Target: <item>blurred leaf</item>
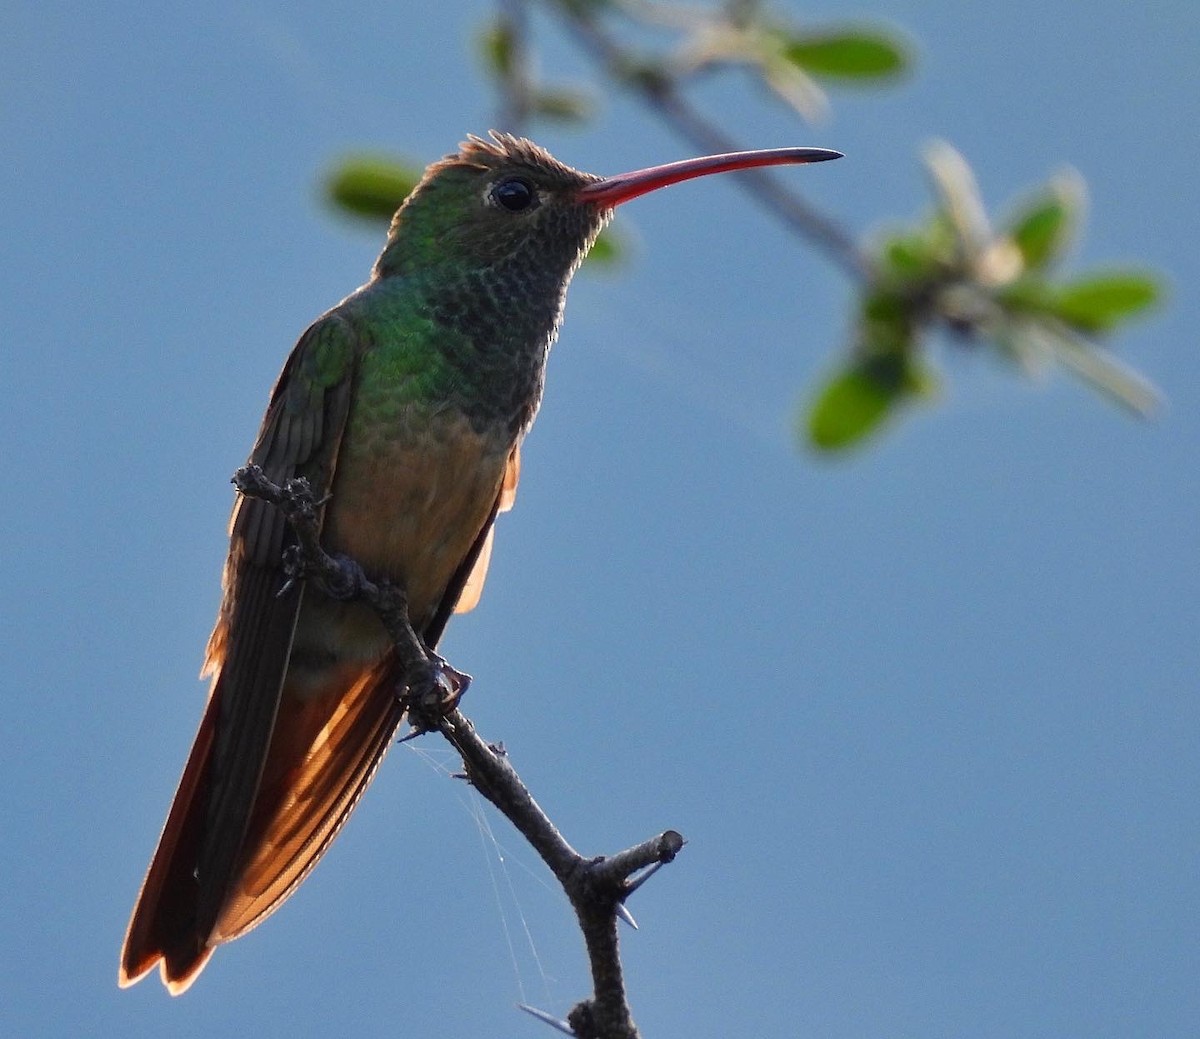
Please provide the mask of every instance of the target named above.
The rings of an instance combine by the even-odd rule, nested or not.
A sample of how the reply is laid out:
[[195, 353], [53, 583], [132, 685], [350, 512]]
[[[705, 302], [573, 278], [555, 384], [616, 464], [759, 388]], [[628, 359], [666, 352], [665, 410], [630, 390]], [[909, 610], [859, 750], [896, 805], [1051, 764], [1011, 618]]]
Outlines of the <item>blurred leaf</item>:
[[836, 450], [852, 446], [872, 434], [899, 405], [912, 398], [933, 395], [937, 389], [937, 377], [917, 361], [914, 322], [905, 302], [887, 294], [877, 293], [864, 302], [854, 360], [827, 383], [808, 414], [808, 435], [814, 445], [824, 450]]
[[1152, 383], [1101, 347], [1061, 324], [1039, 323], [1030, 323], [1026, 331], [1062, 364], [1084, 380], [1143, 418], [1151, 417], [1161, 406], [1161, 394]]
[[954, 263], [960, 250], [958, 232], [948, 212], [942, 207], [934, 210], [922, 230], [931, 256], [940, 264], [948, 265]]
[[859, 442], [878, 427], [896, 401], [898, 391], [885, 388], [857, 367], [838, 373], [822, 390], [808, 416], [808, 435], [814, 445], [824, 450], [843, 449]]
[[1082, 179], [1072, 171], [1055, 177], [1046, 189], [1027, 202], [1016, 214], [1010, 223], [1008, 234], [1020, 251], [1027, 270], [1035, 270], [1044, 266], [1060, 254], [1071, 237], [1083, 206], [1084, 190]]
[[1047, 199], [1039, 206], [1026, 212], [1012, 230], [1012, 238], [1021, 253], [1027, 268], [1036, 268], [1042, 266], [1058, 252], [1060, 244], [1065, 237], [1064, 231], [1067, 224], [1068, 212], [1058, 199]]
[[661, 59], [623, 54], [616, 59], [612, 69], [612, 75], [614, 82], [656, 94], [672, 86], [672, 73]]
[[1044, 337], [1033, 333], [1034, 323], [1022, 321], [1006, 321], [998, 327], [992, 338], [1001, 356], [1015, 364], [1026, 377], [1033, 378], [1041, 376], [1053, 356]]
[[803, 118], [811, 122], [825, 118], [828, 113], [829, 104], [825, 93], [808, 74], [793, 63], [775, 54], [764, 56], [760, 66], [765, 84], [774, 94]]
[[910, 63], [908, 48], [898, 35], [877, 28], [855, 28], [789, 35], [783, 49], [784, 57], [810, 75], [859, 80], [893, 78], [906, 70]]
[[989, 222], [972, 169], [961, 154], [945, 141], [933, 141], [924, 150], [924, 158], [935, 187], [943, 204], [943, 210], [952, 227], [964, 258], [972, 262], [980, 255], [992, 236]]
[[995, 294], [996, 300], [1008, 311], [1018, 314], [1055, 314], [1055, 289], [1042, 275], [1025, 275], [1000, 288]]
[[595, 15], [607, 8], [613, 6], [614, 0], [556, 0], [557, 5], [571, 12], [586, 15]]
[[516, 51], [515, 36], [512, 26], [506, 19], [494, 19], [484, 26], [479, 35], [478, 40], [479, 51], [488, 70], [502, 79], [508, 76], [512, 70]]
[[1066, 323], [1087, 332], [1103, 332], [1109, 330], [1125, 319], [1155, 303], [1161, 295], [1158, 281], [1148, 274], [1141, 272], [1129, 272], [1084, 278], [1060, 287], [1053, 301], [1054, 312]]
[[552, 90], [542, 90], [535, 93], [530, 102], [530, 108], [536, 115], [553, 120], [570, 123], [578, 123], [586, 120], [593, 114], [595, 106], [591, 97], [583, 92], [562, 88], [557, 88]]
[[609, 227], [603, 230], [597, 238], [587, 256], [584, 267], [593, 267], [612, 268], [623, 262], [625, 258], [626, 244], [621, 235]]
[[877, 365], [894, 362], [894, 371], [881, 367], [875, 374], [878, 379], [894, 378], [897, 382], [901, 381], [903, 360], [913, 351], [915, 336], [915, 316], [912, 303], [902, 295], [882, 289], [875, 289], [862, 300], [858, 333], [857, 352]]
[[388, 221], [420, 179], [421, 169], [389, 158], [363, 156], [344, 159], [326, 179], [325, 189], [328, 197], [338, 208], [353, 215], [370, 219]]
[[903, 371], [889, 372], [884, 365], [856, 362], [831, 378], [819, 395], [808, 416], [808, 432], [811, 443], [823, 450], [841, 450], [857, 444], [876, 431], [897, 406], [916, 392], [930, 392], [931, 378], [910, 379]]
[[915, 232], [897, 232], [883, 239], [879, 247], [879, 266], [886, 275], [903, 282], [915, 281], [927, 275], [937, 265], [939, 260], [928, 237]]

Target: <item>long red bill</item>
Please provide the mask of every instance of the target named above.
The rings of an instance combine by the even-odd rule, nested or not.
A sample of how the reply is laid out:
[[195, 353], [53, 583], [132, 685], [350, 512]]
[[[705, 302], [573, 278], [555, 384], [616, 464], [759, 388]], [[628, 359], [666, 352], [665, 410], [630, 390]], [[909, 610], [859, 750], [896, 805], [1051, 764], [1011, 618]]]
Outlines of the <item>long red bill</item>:
[[820, 162], [842, 157], [842, 153], [830, 149], [806, 147], [793, 147], [738, 152], [688, 159], [606, 178], [580, 189], [577, 195], [578, 200], [609, 208], [613, 207], [656, 189], [702, 176], [763, 166]]

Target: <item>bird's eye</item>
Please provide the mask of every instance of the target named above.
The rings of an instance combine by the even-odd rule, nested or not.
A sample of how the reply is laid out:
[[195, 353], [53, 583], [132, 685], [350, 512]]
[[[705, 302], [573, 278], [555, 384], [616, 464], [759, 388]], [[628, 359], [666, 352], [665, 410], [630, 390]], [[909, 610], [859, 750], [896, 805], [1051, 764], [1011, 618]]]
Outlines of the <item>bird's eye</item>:
[[533, 187], [527, 180], [517, 177], [511, 177], [500, 181], [491, 190], [490, 197], [498, 205], [511, 212], [519, 212], [529, 209], [536, 201], [536, 193]]

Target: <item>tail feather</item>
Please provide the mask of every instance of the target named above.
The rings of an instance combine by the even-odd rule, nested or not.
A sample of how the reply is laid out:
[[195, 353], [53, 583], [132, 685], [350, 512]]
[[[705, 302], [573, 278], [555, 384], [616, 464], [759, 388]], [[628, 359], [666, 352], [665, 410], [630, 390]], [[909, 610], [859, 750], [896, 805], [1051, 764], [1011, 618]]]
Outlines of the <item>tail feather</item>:
[[[359, 670], [347, 680], [346, 668], [335, 672], [334, 681], [299, 709], [280, 712], [235, 867], [230, 877], [205, 877], [197, 864], [203, 861], [205, 836], [210, 827], [216, 720], [220, 712], [220, 681], [210, 700], [127, 933], [118, 979], [122, 987], [130, 986], [159, 963], [162, 979], [172, 995], [184, 992], [204, 967], [215, 946], [247, 932], [287, 899], [320, 859], [356, 805], [383, 757], [402, 716], [394, 690], [372, 677], [385, 666], [382, 661], [370, 670]], [[214, 904], [221, 906], [211, 924], [201, 918], [213, 915], [203, 907]]]
[[160, 961], [163, 982], [174, 995], [185, 991], [204, 966], [213, 951], [197, 933], [195, 915], [197, 883], [194, 868], [200, 852], [203, 810], [209, 784], [215, 728], [220, 709], [215, 696], [210, 697], [173, 803], [140, 894], [125, 937], [117, 983], [124, 988], [136, 983]]

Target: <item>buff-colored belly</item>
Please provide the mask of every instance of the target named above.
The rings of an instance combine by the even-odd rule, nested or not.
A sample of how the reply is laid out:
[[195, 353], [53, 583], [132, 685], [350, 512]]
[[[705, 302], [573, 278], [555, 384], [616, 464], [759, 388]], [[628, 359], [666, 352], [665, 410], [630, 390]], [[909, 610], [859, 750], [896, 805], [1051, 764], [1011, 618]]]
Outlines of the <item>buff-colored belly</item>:
[[[407, 428], [419, 427], [419, 433], [405, 435], [404, 427], [348, 436], [338, 457], [330, 503], [326, 509], [323, 537], [327, 550], [354, 558], [372, 579], [389, 579], [406, 588], [411, 622], [418, 631], [434, 615], [448, 584], [476, 540], [497, 499], [511, 445], [502, 437], [477, 434], [459, 413], [445, 412], [432, 416], [414, 416]], [[311, 657], [345, 662], [377, 658], [388, 646], [381, 625], [371, 612], [359, 604], [338, 604], [307, 594], [296, 634], [296, 648]]]

